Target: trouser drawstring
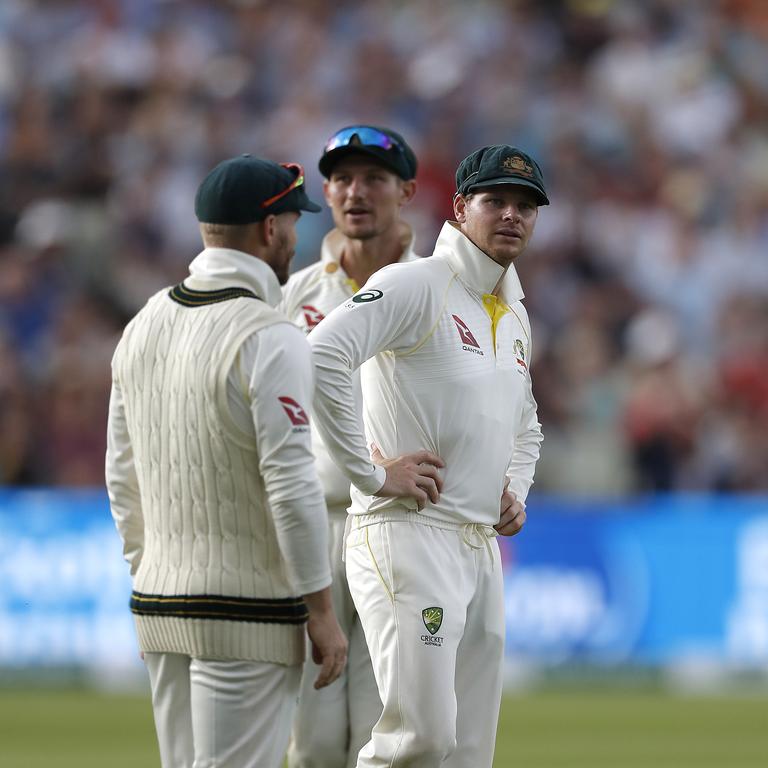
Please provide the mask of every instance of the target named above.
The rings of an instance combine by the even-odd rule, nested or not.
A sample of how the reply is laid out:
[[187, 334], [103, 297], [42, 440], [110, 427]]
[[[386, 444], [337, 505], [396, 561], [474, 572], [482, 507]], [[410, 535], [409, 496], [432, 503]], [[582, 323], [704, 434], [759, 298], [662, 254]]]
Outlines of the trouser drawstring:
[[[491, 547], [490, 540], [498, 536], [498, 532], [491, 526], [478, 523], [465, 523], [461, 528], [462, 539], [469, 547], [475, 550], [483, 549], [483, 545], [491, 559], [492, 567], [494, 563], [493, 552]], [[477, 542], [479, 538], [480, 543]]]

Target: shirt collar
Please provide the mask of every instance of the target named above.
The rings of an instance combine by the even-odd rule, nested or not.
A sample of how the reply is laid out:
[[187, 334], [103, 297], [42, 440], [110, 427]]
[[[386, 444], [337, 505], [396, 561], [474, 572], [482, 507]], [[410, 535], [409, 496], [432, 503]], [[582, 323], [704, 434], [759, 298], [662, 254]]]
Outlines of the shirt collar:
[[524, 294], [515, 267], [511, 264], [504, 275], [504, 268], [473, 243], [461, 230], [456, 222], [446, 221], [438, 237], [435, 249], [435, 255], [444, 258], [452, 269], [467, 286], [481, 294], [488, 294], [492, 292], [503, 273], [504, 276], [499, 297], [507, 303], [523, 300]]
[[205, 248], [189, 265], [190, 276], [183, 283], [192, 290], [214, 290], [233, 286], [246, 288], [254, 292], [271, 306], [276, 306], [282, 297], [281, 287], [273, 270], [261, 259], [241, 251], [225, 248]]

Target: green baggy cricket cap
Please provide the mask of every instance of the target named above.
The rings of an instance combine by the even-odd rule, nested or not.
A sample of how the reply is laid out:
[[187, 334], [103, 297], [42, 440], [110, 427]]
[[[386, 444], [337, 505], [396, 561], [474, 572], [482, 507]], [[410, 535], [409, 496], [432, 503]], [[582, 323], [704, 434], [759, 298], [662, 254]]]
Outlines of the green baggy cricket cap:
[[507, 145], [492, 145], [475, 151], [459, 163], [456, 173], [457, 193], [464, 195], [476, 189], [504, 184], [511, 184], [531, 188], [535, 193], [539, 205], [548, 205], [549, 201], [545, 190], [542, 172], [536, 161], [520, 149]]
[[339, 130], [328, 139], [318, 165], [319, 170], [325, 178], [329, 178], [336, 163], [350, 155], [362, 155], [374, 160], [406, 181], [413, 179], [417, 171], [417, 157], [402, 135], [392, 129], [376, 126], [359, 124], [347, 126]]
[[199, 186], [195, 199], [195, 214], [200, 222], [215, 224], [243, 225], [263, 220], [267, 215], [295, 211], [319, 212], [322, 208], [308, 198], [305, 189], [303, 168], [297, 163], [280, 164], [248, 154], [244, 154], [220, 163], [211, 170]]

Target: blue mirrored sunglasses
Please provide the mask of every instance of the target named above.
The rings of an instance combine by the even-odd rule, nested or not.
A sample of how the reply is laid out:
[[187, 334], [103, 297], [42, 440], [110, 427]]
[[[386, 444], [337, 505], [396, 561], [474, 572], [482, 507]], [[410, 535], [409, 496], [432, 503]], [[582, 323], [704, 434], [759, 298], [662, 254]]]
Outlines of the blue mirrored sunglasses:
[[[394, 149], [401, 152], [402, 148], [394, 138], [379, 130], [369, 126], [351, 126], [340, 130], [329, 139], [325, 146], [324, 153], [338, 148], [351, 145], [374, 146], [387, 150]], [[353, 141], [356, 135], [358, 141]]]

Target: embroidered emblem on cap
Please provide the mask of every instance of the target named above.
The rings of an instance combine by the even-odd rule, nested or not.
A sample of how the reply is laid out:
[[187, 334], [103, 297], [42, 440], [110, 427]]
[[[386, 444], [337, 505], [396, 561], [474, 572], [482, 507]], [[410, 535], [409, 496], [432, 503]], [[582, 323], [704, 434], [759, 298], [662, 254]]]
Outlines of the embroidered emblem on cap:
[[513, 173], [530, 177], [533, 175], [533, 169], [531, 165], [526, 162], [521, 156], [511, 156], [504, 159], [502, 166], [506, 172]]

